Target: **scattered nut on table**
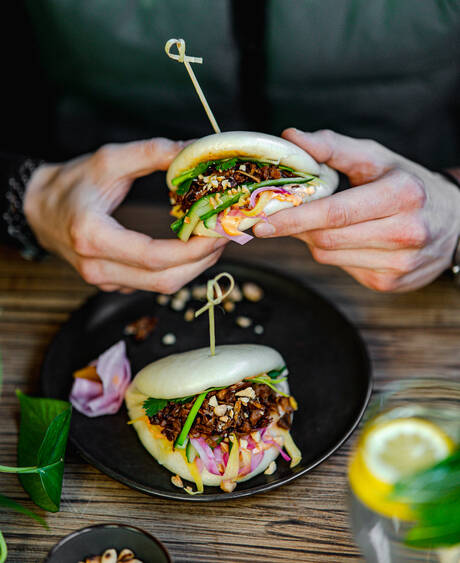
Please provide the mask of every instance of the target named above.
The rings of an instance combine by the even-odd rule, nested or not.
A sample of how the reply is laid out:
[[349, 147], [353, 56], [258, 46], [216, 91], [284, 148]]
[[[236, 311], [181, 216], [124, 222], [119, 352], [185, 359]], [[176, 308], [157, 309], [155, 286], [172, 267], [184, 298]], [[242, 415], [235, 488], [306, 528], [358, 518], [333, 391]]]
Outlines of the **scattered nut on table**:
[[171, 301], [171, 308], [175, 311], [180, 311], [184, 309], [186, 304], [186, 301], [178, 297], [174, 297]]
[[191, 297], [191, 293], [189, 289], [185, 287], [181, 289], [174, 295], [174, 298], [187, 302], [190, 298]]
[[242, 289], [243, 294], [246, 299], [252, 302], [258, 302], [264, 297], [264, 293], [261, 287], [256, 284], [252, 282], [247, 282], [243, 284]]
[[178, 475], [174, 475], [172, 476], [171, 477], [171, 481], [174, 486], [181, 488], [183, 488], [183, 482], [180, 476]]
[[243, 298], [242, 292], [237, 284], [236, 283], [233, 289], [230, 293], [228, 297], [228, 299], [234, 302], [238, 302], [242, 300]]
[[170, 296], [161, 294], [158, 294], [156, 300], [158, 304], [163, 306], [168, 304], [170, 300]]
[[118, 555], [115, 548], [110, 548], [105, 550], [103, 554], [101, 555], [87, 557], [82, 561], [78, 563], [144, 563], [137, 558], [135, 554], [131, 549], [125, 548], [121, 550]]
[[268, 475], [272, 475], [276, 470], [276, 462], [274, 461], [272, 461], [264, 472], [264, 474]]
[[236, 319], [236, 324], [242, 328], [247, 328], [251, 325], [253, 321], [249, 317], [243, 316], [238, 316]]
[[186, 322], [190, 322], [194, 320], [195, 316], [195, 311], [192, 309], [190, 308], [186, 310], [184, 314], [184, 318]]
[[168, 333], [163, 336], [162, 341], [163, 345], [174, 345], [176, 342], [176, 336], [172, 333]]
[[206, 299], [207, 292], [207, 288], [206, 285], [194, 285], [192, 289], [192, 297], [197, 300], [202, 300]]
[[154, 331], [156, 327], [158, 322], [158, 318], [153, 316], [144, 316], [129, 324], [125, 326], [124, 330], [124, 334], [133, 336], [136, 341], [143, 341], [147, 339], [150, 334]]
[[225, 300], [223, 304], [223, 307], [225, 311], [229, 313], [234, 311], [235, 310], [235, 306], [234, 302], [229, 300]]

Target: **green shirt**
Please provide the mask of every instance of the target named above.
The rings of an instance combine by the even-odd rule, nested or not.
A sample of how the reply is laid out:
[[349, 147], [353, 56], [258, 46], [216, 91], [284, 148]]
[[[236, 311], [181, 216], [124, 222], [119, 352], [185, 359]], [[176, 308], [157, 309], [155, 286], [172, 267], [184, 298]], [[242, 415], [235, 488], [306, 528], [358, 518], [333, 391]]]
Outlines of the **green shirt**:
[[[267, 0], [266, 54], [268, 63], [266, 87], [270, 110], [264, 118], [266, 132], [278, 134], [288, 125], [308, 130], [331, 128], [351, 136], [373, 138], [400, 153], [431, 167], [458, 165], [460, 161], [460, 1], [447, 0]], [[28, 0], [28, 8], [38, 35], [43, 65], [58, 88], [57, 139], [69, 152], [77, 154], [92, 149], [106, 142], [161, 135], [184, 138], [200, 136], [212, 131], [183, 65], [169, 59], [164, 52], [164, 43], [171, 37], [184, 37], [189, 55], [204, 57], [204, 64], [193, 67], [222, 130], [244, 129], [250, 126], [237, 105], [238, 54], [232, 31], [229, 0]]]

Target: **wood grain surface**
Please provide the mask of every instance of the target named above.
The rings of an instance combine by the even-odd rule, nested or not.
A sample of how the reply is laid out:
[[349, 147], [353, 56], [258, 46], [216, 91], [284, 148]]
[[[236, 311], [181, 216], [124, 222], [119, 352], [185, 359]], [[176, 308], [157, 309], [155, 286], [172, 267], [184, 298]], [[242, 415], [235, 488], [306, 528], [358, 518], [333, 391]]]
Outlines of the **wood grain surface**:
[[[326, 562], [357, 561], [361, 558], [349, 531], [347, 508], [346, 465], [352, 438], [335, 454], [309, 474], [274, 491], [235, 501], [204, 504], [177, 502], [154, 498], [132, 490], [102, 474], [87, 464], [70, 447], [67, 455], [61, 512], [47, 515], [38, 509], [50, 527], [46, 530], [25, 517], [0, 510], [0, 525], [10, 549], [9, 561], [13, 563], [40, 562], [51, 547], [66, 534], [90, 524], [109, 522], [122, 522], [139, 526], [154, 534], [166, 545], [174, 561], [231, 562]], [[339, 269], [315, 264], [304, 245], [293, 238], [264, 241], [256, 240], [245, 246], [229, 245], [224, 257], [273, 267], [302, 279], [335, 304], [360, 330], [369, 349], [373, 367], [375, 389], [380, 389], [385, 383], [403, 378], [437, 376], [458, 380], [460, 361], [460, 291], [446, 275], [422, 290], [407, 294], [380, 294], [363, 288]], [[17, 387], [28, 393], [37, 393], [40, 364], [51, 339], [70, 313], [95, 291], [83, 282], [69, 266], [53, 256], [38, 264], [26, 262], [12, 249], [0, 245], [0, 347], [4, 362], [4, 383], [0, 405], [0, 464], [15, 465], [19, 407], [14, 392]], [[132, 205], [121, 208], [117, 214], [120, 221], [129, 226], [157, 236], [168, 236], [169, 218], [165, 209]], [[0, 491], [34, 508], [14, 476], [0, 474]]]

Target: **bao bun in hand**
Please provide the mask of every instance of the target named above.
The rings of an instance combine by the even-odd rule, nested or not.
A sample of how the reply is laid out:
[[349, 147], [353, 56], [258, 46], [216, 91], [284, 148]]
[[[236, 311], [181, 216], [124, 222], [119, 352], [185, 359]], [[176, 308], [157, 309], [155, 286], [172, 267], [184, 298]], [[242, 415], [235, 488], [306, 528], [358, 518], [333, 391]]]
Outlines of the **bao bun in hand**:
[[[203, 492], [203, 485], [220, 486], [226, 492], [233, 490], [237, 482], [246, 480], [266, 470], [280, 453], [294, 466], [300, 461], [301, 456], [289, 433], [293, 412], [296, 408], [295, 400], [290, 396], [285, 376], [286, 370], [283, 358], [275, 349], [260, 345], [242, 344], [218, 346], [214, 356], [205, 348], [168, 356], [148, 365], [138, 373], [128, 389], [125, 398], [130, 418], [142, 443], [154, 458], [174, 474], [197, 485], [197, 492]], [[284, 446], [290, 457], [283, 450]]]
[[171, 225], [174, 231], [184, 242], [193, 234], [212, 237], [226, 237], [243, 244], [252, 238], [242, 232], [268, 216], [278, 211], [330, 195], [334, 192], [338, 185], [338, 173], [324, 164], [319, 164], [306, 152], [296, 145], [282, 138], [255, 132], [234, 131], [210, 135], [193, 142], [182, 150], [171, 164], [167, 174], [167, 183], [170, 190], [170, 199], [173, 206], [172, 213], [178, 219]]

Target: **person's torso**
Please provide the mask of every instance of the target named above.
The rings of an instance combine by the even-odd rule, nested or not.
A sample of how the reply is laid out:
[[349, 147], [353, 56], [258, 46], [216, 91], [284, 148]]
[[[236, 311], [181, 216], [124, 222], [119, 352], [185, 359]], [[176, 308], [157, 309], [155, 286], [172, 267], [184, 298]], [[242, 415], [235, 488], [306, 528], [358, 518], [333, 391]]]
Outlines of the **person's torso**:
[[[269, 105], [259, 107], [264, 113], [264, 131], [279, 134], [284, 127], [293, 126], [308, 130], [331, 128], [352, 136], [374, 138], [395, 150], [431, 166], [460, 163], [459, 119], [460, 65], [460, 3], [447, 0], [372, 0], [267, 0], [265, 89]], [[251, 118], [242, 112], [238, 99], [239, 54], [231, 26], [252, 17], [257, 26], [257, 15], [248, 8], [230, 18], [230, 0], [58, 0], [28, 1], [28, 8], [37, 31], [44, 65], [59, 89], [58, 124], [59, 142], [71, 152], [90, 150], [105, 142], [158, 135], [186, 138], [200, 136], [212, 131], [184, 67], [166, 56], [163, 45], [171, 37], [184, 37], [189, 55], [203, 56], [204, 64], [193, 66], [222, 130], [251, 128]], [[251, 95], [250, 77], [242, 87]]]

